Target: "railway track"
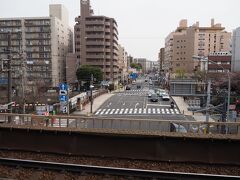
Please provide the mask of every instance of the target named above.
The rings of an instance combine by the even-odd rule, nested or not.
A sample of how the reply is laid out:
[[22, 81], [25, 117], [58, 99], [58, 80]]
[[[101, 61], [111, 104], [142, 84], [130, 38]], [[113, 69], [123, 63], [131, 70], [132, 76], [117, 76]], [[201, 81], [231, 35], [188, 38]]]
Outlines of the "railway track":
[[42, 161], [28, 160], [22, 159], [4, 158], [0, 158], [0, 165], [16, 167], [47, 170], [59, 172], [65, 172], [76, 173], [83, 174], [81, 173], [90, 174], [96, 174], [112, 176], [131, 177], [137, 178], [154, 179], [169, 179], [173, 180], [177, 179], [186, 180], [202, 180], [215, 179], [219, 180], [234, 179], [240, 179], [240, 176], [217, 175], [211, 174], [186, 173], [179, 172], [161, 171], [150, 170], [136, 169], [122, 168], [110, 167], [100, 166], [84, 165], [76, 164], [62, 163]]

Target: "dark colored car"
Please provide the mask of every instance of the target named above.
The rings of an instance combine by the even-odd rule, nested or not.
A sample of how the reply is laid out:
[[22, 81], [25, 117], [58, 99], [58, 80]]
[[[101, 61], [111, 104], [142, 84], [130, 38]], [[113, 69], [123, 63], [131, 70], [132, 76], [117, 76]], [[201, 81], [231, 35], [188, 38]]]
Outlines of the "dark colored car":
[[158, 98], [157, 94], [152, 94], [150, 100], [153, 102], [158, 102], [159, 99]]
[[131, 90], [131, 87], [130, 86], [126, 86], [126, 90]]
[[141, 85], [137, 85], [137, 89], [140, 89], [141, 87]]

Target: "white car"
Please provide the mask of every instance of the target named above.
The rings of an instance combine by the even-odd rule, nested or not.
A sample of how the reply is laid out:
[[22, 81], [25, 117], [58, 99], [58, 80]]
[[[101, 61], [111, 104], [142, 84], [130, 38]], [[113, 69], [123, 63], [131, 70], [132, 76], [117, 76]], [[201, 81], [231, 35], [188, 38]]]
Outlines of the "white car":
[[153, 96], [151, 95], [155, 93], [154, 90], [149, 90], [148, 94], [148, 98], [149, 97]]
[[165, 93], [165, 94], [162, 95], [162, 100], [167, 101], [171, 100], [170, 99], [170, 96], [169, 95]]

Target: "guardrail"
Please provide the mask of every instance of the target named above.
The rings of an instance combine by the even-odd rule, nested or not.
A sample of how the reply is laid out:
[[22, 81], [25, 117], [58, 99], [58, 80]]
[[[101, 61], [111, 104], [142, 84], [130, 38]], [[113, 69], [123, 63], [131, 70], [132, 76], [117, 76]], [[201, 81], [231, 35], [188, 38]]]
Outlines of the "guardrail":
[[104, 117], [95, 118], [97, 117], [75, 116], [57, 116], [59, 115], [51, 116], [44, 116], [29, 114], [16, 114], [2, 113], [0, 116], [0, 122], [7, 124], [21, 126], [37, 127], [60, 128], [64, 128], [87, 129], [96, 129], [135, 130], [157, 132], [174, 132], [185, 133], [204, 134], [208, 133], [215, 134], [236, 134], [240, 135], [240, 122], [215, 122], [211, 121], [207, 123], [203, 121], [191, 121], [169, 120], [160, 120], [142, 119], [120, 118], [110, 118]]

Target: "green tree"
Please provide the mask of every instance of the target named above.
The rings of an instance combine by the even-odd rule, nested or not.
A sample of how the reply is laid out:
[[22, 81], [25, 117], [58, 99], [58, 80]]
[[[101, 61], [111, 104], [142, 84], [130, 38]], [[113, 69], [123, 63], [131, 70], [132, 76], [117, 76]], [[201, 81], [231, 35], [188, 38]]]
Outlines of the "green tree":
[[130, 66], [132, 68], [134, 68], [138, 70], [142, 69], [142, 65], [139, 63], [131, 63]]
[[185, 77], [185, 70], [183, 69], [177, 69], [176, 72], [176, 77], [179, 78], [184, 79]]
[[91, 81], [91, 75], [92, 73], [95, 81], [95, 82], [99, 82], [103, 80], [103, 74], [100, 68], [98, 67], [86, 65], [85, 65], [81, 66], [81, 67], [77, 69], [76, 75], [78, 80], [80, 81], [84, 81], [89, 82]]

